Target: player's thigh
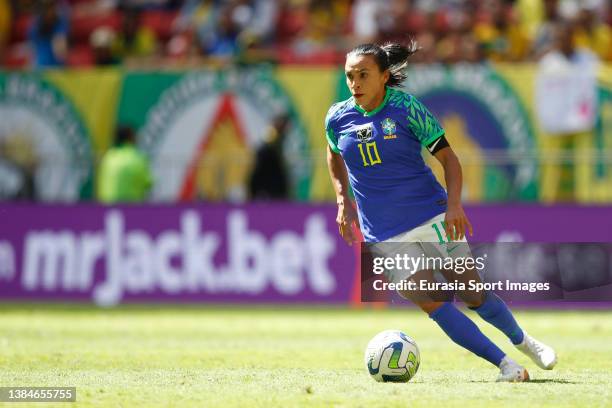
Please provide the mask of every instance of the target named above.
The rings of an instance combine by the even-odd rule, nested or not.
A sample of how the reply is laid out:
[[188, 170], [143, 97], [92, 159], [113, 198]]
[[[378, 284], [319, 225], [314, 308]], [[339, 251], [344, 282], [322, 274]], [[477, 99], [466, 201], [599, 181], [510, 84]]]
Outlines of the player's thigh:
[[455, 293], [465, 304], [471, 307], [476, 307], [481, 305], [484, 300], [485, 292], [480, 290], [474, 290], [475, 283], [481, 283], [482, 279], [478, 272], [475, 268], [466, 268], [464, 272], [460, 273], [444, 270], [440, 272], [448, 282], [453, 282], [464, 283], [461, 287], [466, 289], [461, 290], [461, 289], [456, 290]]
[[420, 239], [423, 240], [423, 249], [425, 254], [431, 265], [435, 265], [435, 269], [441, 274], [446, 282], [455, 282], [464, 284], [465, 290], [457, 290], [455, 293], [460, 299], [470, 306], [477, 306], [481, 304], [484, 293], [471, 290], [469, 282], [481, 282], [482, 280], [477, 270], [474, 266], [473, 256], [468, 242], [465, 237], [459, 240], [450, 241], [445, 233], [443, 224], [444, 218], [444, 214], [439, 215], [430, 220], [430, 224], [435, 227], [423, 230]]
[[384, 242], [374, 244], [369, 247], [373, 256], [391, 259], [394, 267], [390, 268], [385, 267], [384, 276], [388, 282], [396, 283], [407, 282], [411, 284], [410, 289], [397, 291], [402, 297], [413, 302], [425, 311], [429, 313], [439, 307], [441, 302], [449, 300], [448, 294], [441, 293], [435, 288], [436, 280], [432, 271], [425, 268], [423, 264], [426, 256], [421, 243], [412, 241], [414, 234], [410, 231], [392, 238]]
[[441, 306], [445, 302], [452, 301], [452, 293], [442, 290], [437, 286], [440, 282], [436, 278], [433, 270], [420, 270], [405, 280], [414, 283], [413, 288], [406, 290], [398, 290], [399, 295], [410, 301], [429, 314]]
[[425, 256], [420, 242], [400, 241], [400, 239], [406, 239], [400, 235], [389, 240], [382, 242], [370, 245], [369, 249], [372, 255], [379, 258], [383, 258], [384, 271], [383, 274], [388, 282], [398, 283], [408, 279], [420, 269], [421, 269], [414, 261], [421, 259]]

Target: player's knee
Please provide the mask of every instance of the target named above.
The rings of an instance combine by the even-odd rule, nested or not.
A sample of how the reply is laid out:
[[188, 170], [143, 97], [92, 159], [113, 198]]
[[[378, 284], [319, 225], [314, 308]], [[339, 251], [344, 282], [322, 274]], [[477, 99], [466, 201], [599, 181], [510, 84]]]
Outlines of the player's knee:
[[469, 296], [462, 298], [464, 304], [470, 308], [477, 308], [482, 305], [484, 299], [480, 296], [476, 296], [472, 295], [473, 296]]
[[482, 304], [482, 302], [464, 302], [467, 307], [473, 309], [480, 307]]
[[485, 296], [484, 292], [470, 292], [468, 293], [460, 293], [459, 296], [466, 306], [472, 309], [480, 307], [484, 301]]

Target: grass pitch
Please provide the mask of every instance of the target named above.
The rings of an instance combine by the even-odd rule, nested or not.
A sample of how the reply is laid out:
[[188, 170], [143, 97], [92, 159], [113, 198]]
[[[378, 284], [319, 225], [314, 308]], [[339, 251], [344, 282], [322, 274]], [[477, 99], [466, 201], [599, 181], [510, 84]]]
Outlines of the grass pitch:
[[[612, 406], [612, 312], [516, 312], [519, 323], [536, 337], [554, 346], [559, 354], [559, 365], [552, 371], [541, 371], [514, 349], [507, 339], [473, 313], [468, 313], [491, 338], [514, 358], [528, 367], [533, 382], [518, 384], [499, 384], [494, 382], [498, 372], [496, 368], [456, 346], [423, 314], [414, 310], [256, 308], [163, 308], [125, 307], [109, 310], [73, 307], [0, 305], [0, 386], [77, 386], [77, 404], [54, 404], [63, 408], [70, 406], [139, 407], [281, 406], [412, 407], [484, 407], [499, 406], [518, 407]], [[370, 378], [363, 365], [363, 353], [368, 340], [377, 332], [392, 328], [401, 329], [413, 337], [421, 349], [421, 366], [415, 378], [407, 384], [378, 384]], [[50, 407], [49, 402], [29, 405]], [[24, 407], [29, 404], [19, 403], [10, 406]]]

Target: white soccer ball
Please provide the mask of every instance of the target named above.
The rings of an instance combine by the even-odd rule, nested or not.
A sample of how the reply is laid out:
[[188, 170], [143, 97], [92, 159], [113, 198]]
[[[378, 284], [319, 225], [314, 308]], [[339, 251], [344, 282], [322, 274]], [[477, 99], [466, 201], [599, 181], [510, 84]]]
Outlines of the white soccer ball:
[[420, 356], [418, 348], [415, 341], [404, 333], [397, 330], [387, 330], [378, 334], [369, 342], [365, 352], [365, 364], [368, 371], [372, 378], [379, 382], [408, 382], [417, 372], [420, 362]]

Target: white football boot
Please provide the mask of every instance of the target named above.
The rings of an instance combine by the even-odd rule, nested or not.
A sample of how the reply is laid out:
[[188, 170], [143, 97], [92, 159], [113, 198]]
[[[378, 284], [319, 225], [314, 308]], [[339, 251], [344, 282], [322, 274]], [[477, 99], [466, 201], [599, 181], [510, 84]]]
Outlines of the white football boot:
[[557, 357], [555, 351], [550, 347], [542, 343], [530, 336], [524, 331], [524, 337], [523, 342], [517, 345], [516, 348], [529, 357], [541, 368], [547, 370], [553, 369], [557, 362]]
[[505, 356], [499, 365], [500, 373], [496, 381], [499, 382], [523, 382], [529, 380], [529, 374], [526, 369], [513, 360], [507, 356]]

